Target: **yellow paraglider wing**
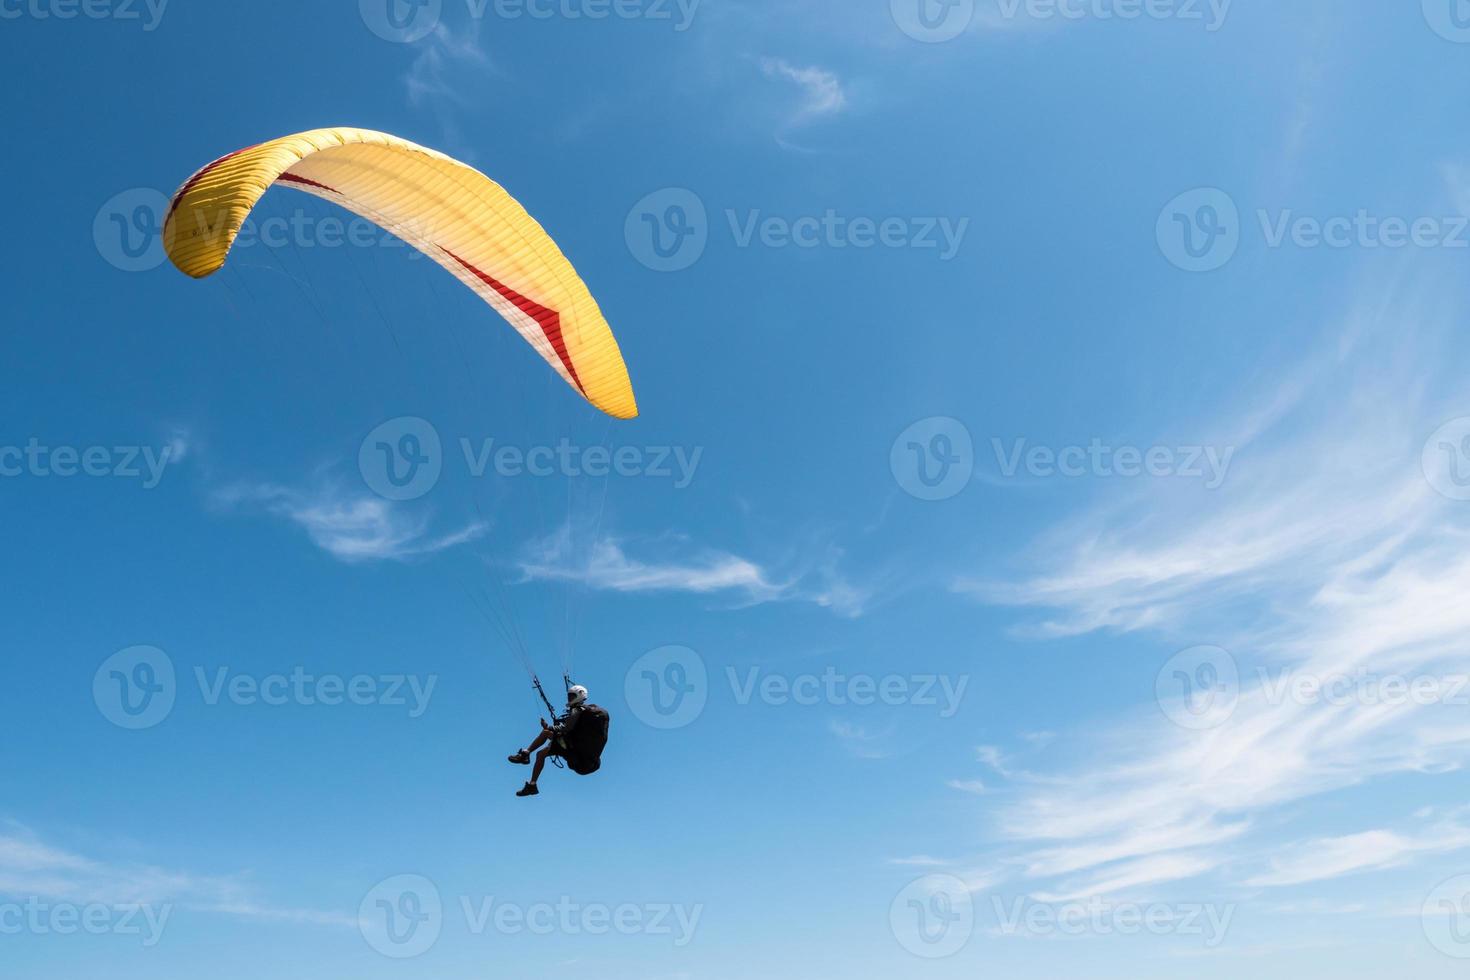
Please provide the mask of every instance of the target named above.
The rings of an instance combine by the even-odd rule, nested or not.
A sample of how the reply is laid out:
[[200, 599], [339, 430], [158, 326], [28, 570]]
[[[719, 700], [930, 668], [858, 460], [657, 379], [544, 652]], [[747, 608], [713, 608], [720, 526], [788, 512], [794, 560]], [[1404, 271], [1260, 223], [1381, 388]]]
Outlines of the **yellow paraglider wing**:
[[437, 152], [387, 134], [359, 129], [320, 129], [268, 141], [222, 157], [195, 173], [173, 196], [164, 225], [164, 244], [171, 261], [187, 275], [202, 279], [220, 269], [249, 212], [270, 186], [278, 183], [325, 198], [377, 224], [438, 262], [504, 317], [573, 388], [604, 413], [627, 420], [638, 415], [629, 375], [611, 330], [584, 282], [545, 230], [503, 188], [473, 168]]

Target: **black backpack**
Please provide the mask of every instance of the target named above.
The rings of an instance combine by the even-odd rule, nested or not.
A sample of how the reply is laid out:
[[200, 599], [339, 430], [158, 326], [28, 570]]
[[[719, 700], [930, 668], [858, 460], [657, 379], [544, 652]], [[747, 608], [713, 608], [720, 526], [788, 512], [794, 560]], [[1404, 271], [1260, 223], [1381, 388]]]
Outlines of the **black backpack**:
[[600, 758], [607, 742], [610, 718], [605, 710], [594, 704], [587, 704], [583, 708], [575, 726], [568, 735], [567, 765], [570, 770], [579, 775], [589, 775], [600, 770]]

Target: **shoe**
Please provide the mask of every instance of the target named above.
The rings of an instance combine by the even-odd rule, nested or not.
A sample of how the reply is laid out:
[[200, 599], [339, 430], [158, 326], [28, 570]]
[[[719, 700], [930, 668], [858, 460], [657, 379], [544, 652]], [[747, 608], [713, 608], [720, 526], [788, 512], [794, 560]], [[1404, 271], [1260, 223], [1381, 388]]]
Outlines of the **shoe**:
[[508, 762], [519, 765], [528, 765], [531, 761], [531, 757], [528, 751], [523, 749], [508, 757]]
[[539, 789], [535, 783], [528, 782], [521, 790], [516, 793], [516, 797], [527, 797], [534, 796], [539, 794]]

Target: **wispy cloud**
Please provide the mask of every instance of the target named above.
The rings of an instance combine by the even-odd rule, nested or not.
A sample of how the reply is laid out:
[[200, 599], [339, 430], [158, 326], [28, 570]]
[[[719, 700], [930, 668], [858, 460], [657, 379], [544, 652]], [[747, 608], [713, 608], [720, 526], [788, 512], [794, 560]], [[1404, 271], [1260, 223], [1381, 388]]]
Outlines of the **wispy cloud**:
[[1037, 901], [1048, 903], [1073, 902], [1099, 895], [1107, 895], [1130, 891], [1143, 886], [1152, 886], [1191, 878], [1216, 868], [1222, 862], [1201, 854], [1161, 854], [1119, 863], [1094, 876], [1062, 881], [1054, 889], [1037, 891], [1034, 896]]
[[863, 727], [846, 722], [833, 720], [829, 724], [829, 732], [843, 744], [846, 749], [858, 758], [873, 760], [888, 758], [892, 752], [885, 746], [891, 736], [891, 732], [873, 732]]
[[760, 69], [766, 77], [794, 88], [796, 101], [787, 105], [777, 132], [777, 141], [788, 148], [802, 149], [787, 138], [796, 131], [818, 121], [841, 114], [849, 106], [849, 96], [844, 84], [835, 72], [813, 66], [798, 66], [779, 58], [764, 57], [759, 60]]
[[841, 568], [845, 556], [841, 549], [831, 548], [803, 579], [808, 583], [796, 589], [797, 595], [846, 618], [856, 618], [862, 615], [873, 602], [879, 590], [879, 586], [870, 582], [860, 584], [852, 580]]
[[[1237, 476], [1218, 495], [1177, 499], [1165, 488], [1146, 488], [1137, 499], [1111, 500], [1038, 544], [1039, 553], [1053, 556], [1046, 570], [1008, 585], [966, 578], [956, 588], [995, 602], [1049, 609], [1042, 635], [1070, 636], [1099, 631], [1228, 645], [1241, 665], [1238, 701], [1228, 722], [1208, 731], [1188, 732], [1169, 723], [1155, 708], [1087, 736], [1090, 760], [1084, 769], [1043, 779], [1023, 776], [998, 814], [997, 831], [1024, 875], [1049, 897], [1072, 897], [1137, 889], [1209, 874], [1256, 886], [1313, 881], [1407, 862], [1463, 843], [1458, 830], [1419, 835], [1379, 830], [1317, 841], [1260, 871], [1247, 870], [1269, 814], [1324, 793], [1398, 773], [1438, 774], [1470, 761], [1470, 724], [1448, 706], [1372, 699], [1283, 699], [1269, 681], [1282, 673], [1324, 678], [1371, 675], [1444, 676], [1470, 670], [1463, 639], [1470, 631], [1470, 512], [1433, 491], [1421, 470], [1420, 447], [1445, 418], [1470, 413], [1470, 389], [1430, 390], [1435, 365], [1446, 359], [1429, 305], [1395, 291], [1371, 304], [1317, 365], [1288, 377], [1289, 399], [1270, 396], [1218, 428], [1252, 443], [1251, 460], [1237, 462]], [[999, 753], [981, 758], [1004, 776], [1009, 769]]]
[[976, 747], [976, 756], [977, 760], [1003, 777], [1010, 777], [1014, 774], [1008, 762], [1005, 754], [999, 747], [988, 745], [984, 745]]
[[815, 66], [799, 67], [781, 59], [767, 57], [760, 60], [761, 70], [768, 78], [787, 81], [795, 86], [799, 95], [798, 103], [793, 108], [790, 121], [793, 125], [841, 112], [847, 106], [848, 98], [841, 79], [833, 72]]
[[1419, 831], [1407, 833], [1384, 829], [1372, 830], [1348, 835], [1297, 842], [1269, 860], [1270, 869], [1245, 880], [1244, 885], [1260, 887], [1293, 885], [1321, 881], [1351, 874], [1400, 866], [1419, 856], [1443, 854], [1470, 848], [1470, 828], [1454, 823], [1443, 823]]
[[195, 443], [191, 431], [183, 426], [172, 426], [169, 431], [165, 444], [169, 464], [176, 464], [185, 460], [191, 453], [195, 447]]
[[945, 860], [926, 855], [917, 855], [913, 856], [889, 859], [888, 864], [903, 867], [943, 867], [950, 863]]
[[15, 900], [39, 899], [44, 901], [114, 906], [165, 905], [221, 914], [327, 926], [355, 927], [355, 919], [349, 914], [268, 906], [253, 898], [249, 887], [240, 877], [197, 874], [138, 863], [105, 861], [48, 844], [26, 827], [12, 822], [0, 823], [0, 894]]
[[488, 54], [479, 41], [481, 20], [473, 17], [461, 34], [440, 21], [430, 34], [417, 44], [418, 52], [404, 79], [408, 104], [414, 108], [433, 113], [448, 144], [458, 144], [460, 134], [459, 117], [478, 93], [493, 65]]
[[586, 541], [567, 524], [556, 532], [527, 545], [519, 566], [528, 580], [576, 581], [594, 589], [631, 593], [683, 593], [733, 596], [738, 603], [752, 605], [781, 601], [806, 601], [851, 618], [861, 614], [872, 592], [847, 581], [836, 568], [840, 553], [832, 555], [812, 568], [783, 575], [773, 572], [760, 562], [721, 550], [693, 546], [680, 535], [639, 542], [644, 550], [658, 554], [639, 558], [629, 554], [627, 543], [607, 536]]
[[230, 507], [257, 506], [302, 528], [314, 544], [341, 561], [352, 563], [387, 560], [402, 560], [436, 553], [476, 540], [488, 530], [488, 525], [478, 520], [443, 534], [431, 532], [432, 515], [428, 510], [411, 510], [365, 492], [352, 492], [327, 481], [307, 491], [273, 484], [237, 484], [214, 492], [215, 503]]
[[702, 548], [684, 559], [641, 560], [630, 557], [618, 541], [604, 538], [588, 544], [580, 555], [572, 527], [564, 525], [557, 533], [533, 542], [526, 550], [521, 563], [522, 572], [530, 579], [577, 581], [596, 589], [624, 592], [684, 592], [700, 594], [739, 592], [752, 602], [767, 602], [781, 597], [788, 586], [770, 581], [767, 572], [759, 564], [729, 553]]

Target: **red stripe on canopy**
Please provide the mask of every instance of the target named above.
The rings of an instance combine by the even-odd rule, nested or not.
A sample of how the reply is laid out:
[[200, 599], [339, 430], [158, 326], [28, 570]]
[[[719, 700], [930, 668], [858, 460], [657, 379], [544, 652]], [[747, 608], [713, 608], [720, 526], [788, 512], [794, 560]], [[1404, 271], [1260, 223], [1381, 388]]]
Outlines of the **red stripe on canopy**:
[[254, 144], [229, 153], [211, 162], [192, 177], [177, 191], [170, 203], [165, 219], [165, 223], [172, 217], [185, 194], [214, 169], [229, 160], [253, 148], [260, 144]]
[[586, 396], [586, 391], [581, 382], [576, 369], [569, 355], [561, 330], [560, 314], [522, 295], [443, 247], [437, 246], [443, 251], [470, 272], [537, 322], [579, 390]]

